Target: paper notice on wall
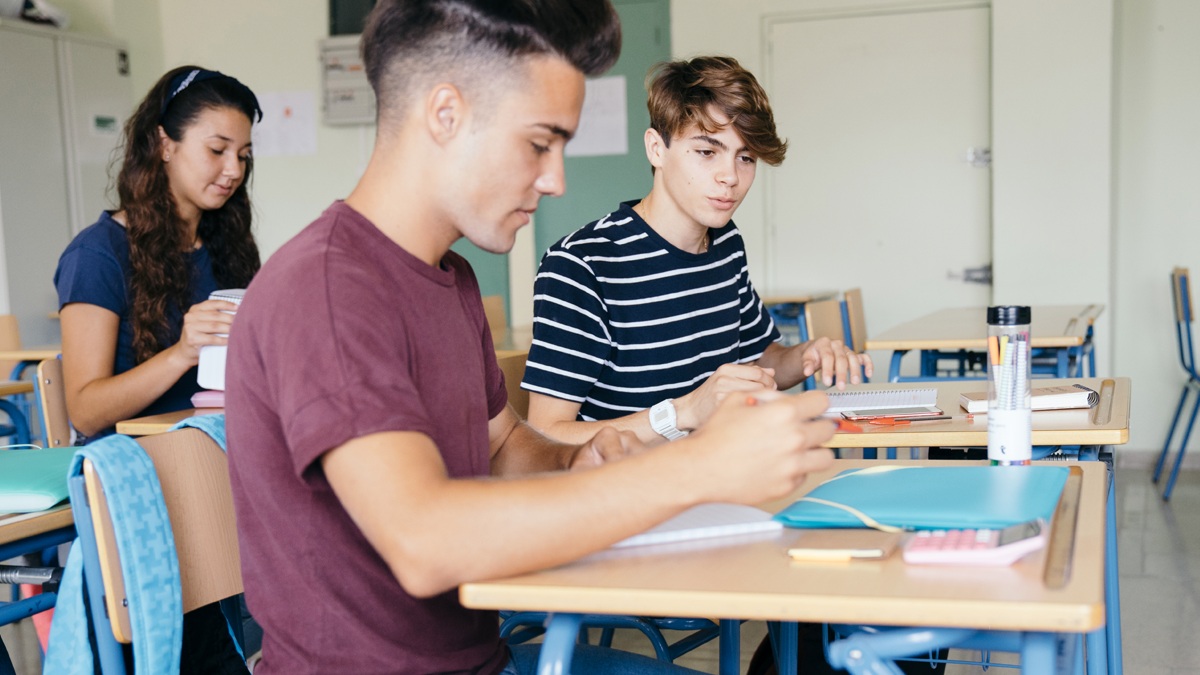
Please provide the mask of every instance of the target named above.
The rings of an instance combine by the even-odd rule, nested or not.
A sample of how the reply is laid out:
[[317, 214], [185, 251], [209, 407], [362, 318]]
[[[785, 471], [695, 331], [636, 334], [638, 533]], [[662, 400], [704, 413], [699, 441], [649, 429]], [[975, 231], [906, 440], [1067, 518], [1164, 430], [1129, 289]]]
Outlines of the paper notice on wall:
[[628, 153], [628, 121], [626, 93], [626, 78], [621, 75], [587, 80], [585, 97], [578, 129], [574, 137], [565, 147], [565, 155], [570, 157], [612, 155], [624, 155]]
[[316, 154], [317, 150], [315, 109], [313, 93], [309, 90], [288, 92], [267, 92], [256, 95], [263, 113], [262, 121], [254, 125], [252, 132], [253, 153], [255, 157]]

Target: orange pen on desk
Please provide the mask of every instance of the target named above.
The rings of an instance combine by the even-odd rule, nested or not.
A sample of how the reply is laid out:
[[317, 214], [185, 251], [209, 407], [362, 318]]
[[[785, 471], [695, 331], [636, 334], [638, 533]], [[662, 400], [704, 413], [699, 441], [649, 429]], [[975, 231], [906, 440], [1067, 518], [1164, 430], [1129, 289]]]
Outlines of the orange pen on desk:
[[[838, 432], [853, 433], [861, 433], [865, 432], [862, 428], [839, 417], [840, 418], [827, 418], [836, 423]], [[747, 396], [746, 401], [746, 406], [754, 406], [758, 404], [758, 400], [752, 396]]]
[[904, 418], [882, 418], [870, 420], [869, 424], [873, 425], [890, 426], [898, 426], [909, 425], [915, 422], [940, 421], [959, 419], [973, 420], [973, 414], [967, 414], [965, 415], [947, 415], [920, 417]]

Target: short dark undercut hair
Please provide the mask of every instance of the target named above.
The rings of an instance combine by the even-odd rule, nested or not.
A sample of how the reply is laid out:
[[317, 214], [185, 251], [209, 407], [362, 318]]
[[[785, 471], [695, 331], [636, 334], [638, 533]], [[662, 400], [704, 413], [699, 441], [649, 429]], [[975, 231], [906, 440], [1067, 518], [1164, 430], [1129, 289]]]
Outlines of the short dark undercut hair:
[[401, 118], [409, 96], [421, 86], [430, 86], [445, 81], [467, 89], [494, 89], [508, 78], [521, 58], [544, 55], [560, 58], [590, 77], [607, 71], [617, 60], [622, 42], [619, 19], [609, 0], [380, 0], [366, 20], [361, 46], [366, 74], [377, 98], [377, 117], [381, 123]]

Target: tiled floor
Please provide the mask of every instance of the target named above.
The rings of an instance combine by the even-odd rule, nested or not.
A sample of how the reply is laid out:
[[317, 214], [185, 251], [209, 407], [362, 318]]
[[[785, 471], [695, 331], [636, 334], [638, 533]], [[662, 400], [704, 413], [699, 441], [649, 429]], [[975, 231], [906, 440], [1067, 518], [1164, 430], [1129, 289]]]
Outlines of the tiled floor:
[[[1127, 675], [1200, 675], [1200, 471], [1182, 471], [1170, 503], [1162, 502], [1158, 488], [1150, 483], [1148, 470], [1120, 469], [1117, 481], [1123, 628], [1124, 665]], [[32, 626], [26, 621], [19, 625], [0, 627], [0, 636], [8, 647], [19, 675], [34, 675], [41, 672]], [[681, 658], [677, 663], [708, 673], [717, 673], [717, 651], [715, 641]], [[742, 673], [767, 629], [762, 622], [746, 622], [742, 632]], [[620, 631], [614, 646], [653, 655], [647, 640], [633, 631]], [[980, 668], [950, 666], [949, 675], [983, 673]], [[978, 658], [978, 653], [951, 653], [956, 658]], [[1012, 673], [1011, 669], [994, 669], [988, 673]], [[0, 586], [0, 597], [7, 597], [7, 586]]]

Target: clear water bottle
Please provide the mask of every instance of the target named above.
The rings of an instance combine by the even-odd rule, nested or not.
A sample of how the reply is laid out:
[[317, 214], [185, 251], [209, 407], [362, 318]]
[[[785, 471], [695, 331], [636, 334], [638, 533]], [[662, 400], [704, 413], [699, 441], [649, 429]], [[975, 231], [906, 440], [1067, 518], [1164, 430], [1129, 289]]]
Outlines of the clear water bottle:
[[988, 456], [993, 465], [1022, 465], [1030, 463], [1032, 456], [1031, 429], [1032, 414], [1031, 403], [1031, 359], [1030, 336], [1031, 309], [1027, 306], [999, 306], [987, 308], [988, 332]]

